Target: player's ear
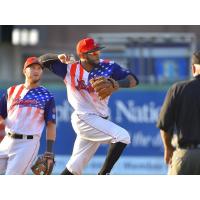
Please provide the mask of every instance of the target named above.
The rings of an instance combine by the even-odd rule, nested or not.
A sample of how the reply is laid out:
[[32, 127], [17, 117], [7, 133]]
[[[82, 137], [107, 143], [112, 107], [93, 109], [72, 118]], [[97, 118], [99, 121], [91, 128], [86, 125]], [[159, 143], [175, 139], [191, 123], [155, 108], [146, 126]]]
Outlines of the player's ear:
[[85, 59], [86, 58], [86, 54], [82, 54], [84, 53], [80, 54], [79, 53], [79, 57], [82, 59]]
[[25, 75], [26, 69], [23, 69], [22, 73]]

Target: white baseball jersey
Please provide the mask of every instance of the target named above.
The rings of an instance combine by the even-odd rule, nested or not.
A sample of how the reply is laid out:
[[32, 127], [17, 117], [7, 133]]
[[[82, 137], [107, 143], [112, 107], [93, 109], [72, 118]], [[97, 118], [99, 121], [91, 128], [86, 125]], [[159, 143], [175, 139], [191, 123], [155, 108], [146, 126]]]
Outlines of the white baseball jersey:
[[11, 87], [7, 90], [7, 94], [2, 97], [1, 102], [0, 110], [0, 114], [5, 120], [6, 125], [5, 130], [6, 132], [17, 133], [27, 135], [38, 135], [40, 136], [42, 132], [47, 121], [51, 121], [55, 122], [56, 113], [55, 104], [53, 96], [49, 93], [47, 89], [41, 86], [31, 89], [26, 89], [23, 84], [19, 84], [21, 85], [16, 85]]
[[73, 64], [64, 64], [59, 61], [52, 62], [49, 68], [50, 70], [59, 76], [62, 77], [66, 85], [67, 89], [68, 100], [74, 109], [77, 114], [96, 114], [102, 117], [106, 117], [109, 115], [108, 104], [109, 97], [104, 100], [100, 100], [98, 96], [94, 91], [89, 81], [93, 78], [99, 76], [110, 77], [116, 80], [124, 79], [128, 75], [133, 73], [127, 70], [122, 68], [117, 64], [112, 61], [103, 60], [101, 59], [99, 64], [95, 67], [89, 72], [88, 72], [82, 67], [80, 61]]
[[0, 103], [0, 116], [4, 118], [6, 123], [5, 129], [7, 133], [14, 133], [26, 135], [31, 135], [35, 136], [31, 139], [26, 139], [25, 137], [21, 139], [15, 139], [11, 137], [7, 134], [2, 141], [0, 145], [0, 174], [6, 174], [11, 175], [18, 174], [27, 174], [30, 168], [33, 161], [38, 153], [39, 148], [40, 144], [40, 137], [42, 132], [45, 125], [48, 121], [52, 121], [55, 123], [56, 112], [55, 108], [55, 104], [53, 96], [47, 91], [47, 89], [41, 86], [34, 88], [30, 89], [26, 89], [23, 84], [13, 86], [8, 89], [6, 94], [1, 98]]

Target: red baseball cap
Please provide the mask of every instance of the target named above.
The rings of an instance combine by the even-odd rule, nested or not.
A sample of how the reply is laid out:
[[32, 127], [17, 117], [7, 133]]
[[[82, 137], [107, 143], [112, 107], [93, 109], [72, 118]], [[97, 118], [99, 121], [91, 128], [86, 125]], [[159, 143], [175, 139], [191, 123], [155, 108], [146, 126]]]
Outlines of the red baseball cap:
[[77, 45], [76, 48], [76, 49], [78, 55], [84, 53], [89, 53], [100, 50], [106, 47], [100, 46], [96, 43], [95, 42], [93, 38], [85, 38], [81, 40], [80, 40]]
[[43, 69], [43, 66], [41, 62], [39, 61], [37, 57], [28, 57], [24, 65], [24, 69], [25, 69], [31, 65], [34, 64], [39, 64]]

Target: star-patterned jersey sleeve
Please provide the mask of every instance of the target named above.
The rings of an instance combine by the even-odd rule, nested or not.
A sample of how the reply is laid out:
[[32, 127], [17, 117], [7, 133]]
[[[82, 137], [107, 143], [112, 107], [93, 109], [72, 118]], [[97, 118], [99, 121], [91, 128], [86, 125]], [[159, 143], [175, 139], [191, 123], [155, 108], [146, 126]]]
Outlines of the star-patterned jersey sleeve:
[[50, 54], [45, 54], [39, 57], [39, 60], [43, 63], [44, 67], [48, 68], [49, 70], [63, 79], [64, 79], [67, 73], [67, 64], [62, 63], [58, 58], [59, 57], [55, 54], [49, 53]]
[[112, 78], [116, 80], [121, 80], [125, 78], [129, 75], [132, 75], [136, 81], [137, 86], [139, 83], [139, 81], [137, 77], [130, 71], [121, 67], [121, 66], [116, 63], [113, 63], [112, 70]]
[[5, 119], [7, 116], [7, 94], [6, 93], [4, 94], [3, 95], [0, 100], [0, 115]]
[[47, 102], [47, 103], [44, 110], [44, 118], [46, 125], [48, 121], [52, 121], [52, 122], [56, 123], [56, 112], [55, 101], [53, 97]]

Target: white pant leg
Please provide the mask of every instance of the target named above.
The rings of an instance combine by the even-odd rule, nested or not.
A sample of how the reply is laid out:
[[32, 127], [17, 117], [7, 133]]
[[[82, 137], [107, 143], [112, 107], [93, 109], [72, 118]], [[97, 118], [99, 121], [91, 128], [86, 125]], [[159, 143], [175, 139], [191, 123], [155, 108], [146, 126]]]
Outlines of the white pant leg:
[[5, 136], [3, 140], [1, 141], [0, 146], [0, 174], [5, 174], [7, 166], [8, 154], [8, 153], [10, 146], [11, 142], [12, 142], [8, 136]]
[[7, 165], [7, 158], [4, 158], [0, 157], [0, 175], [1, 175], [5, 174]]
[[69, 171], [74, 174], [78, 175], [82, 174], [82, 171], [92, 157], [94, 155], [100, 144], [99, 142], [95, 142], [83, 139], [81, 137], [77, 136], [77, 137], [74, 144], [73, 151], [72, 155], [66, 166]]
[[32, 139], [12, 139], [13, 141], [12, 145], [9, 152], [9, 157], [7, 165], [6, 175], [20, 175], [27, 174], [30, 169], [31, 165], [38, 153], [40, 143], [40, 139], [39, 136], [36, 136]]
[[76, 174], [81, 174], [83, 169], [89, 161], [96, 151], [101, 143], [107, 142], [114, 143], [118, 142], [122, 142], [127, 144], [130, 143], [130, 137], [128, 132], [124, 129], [119, 126], [108, 120], [106, 120], [96, 115], [78, 115], [74, 113], [72, 115], [72, 125], [77, 135], [77, 137], [74, 146], [72, 155], [66, 166], [71, 173]]
[[108, 141], [112, 143], [121, 142], [127, 144], [131, 143], [130, 142], [130, 136], [128, 132], [123, 128], [116, 124], [99, 116], [92, 114], [78, 115], [74, 113], [72, 115], [72, 125], [75, 131], [80, 137], [85, 139], [87, 140], [101, 142]]

